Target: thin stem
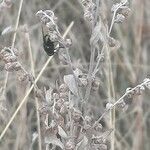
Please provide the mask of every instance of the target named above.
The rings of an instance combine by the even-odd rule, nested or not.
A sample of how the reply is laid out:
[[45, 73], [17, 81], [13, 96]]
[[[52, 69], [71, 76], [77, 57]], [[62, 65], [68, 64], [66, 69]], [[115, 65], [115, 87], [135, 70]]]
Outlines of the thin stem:
[[[36, 111], [37, 121], [38, 135], [38, 144], [39, 150], [42, 150], [41, 133], [40, 124], [40, 120], [39, 109], [38, 111], [39, 105], [38, 100], [35, 96]], [[27, 26], [27, 31], [26, 36], [28, 44], [28, 48], [30, 57], [31, 65], [31, 70], [34, 77], [35, 77], [35, 76], [34, 61], [32, 52], [30, 40], [30, 36], [28, 31], [28, 27]]]
[[106, 109], [102, 115], [101, 115], [97, 121], [95, 121], [94, 125], [91, 127], [95, 127], [107, 113], [111, 110], [118, 104], [130, 93], [131, 93], [137, 89], [137, 87], [145, 86], [149, 81], [146, 81], [142, 83], [133, 88], [128, 92], [126, 92], [113, 104], [110, 108]]
[[[89, 99], [92, 83], [92, 74], [94, 66], [94, 64], [95, 58], [94, 60], [95, 54], [95, 44], [94, 46], [92, 42], [91, 45], [91, 51], [90, 62], [88, 74], [88, 85], [85, 95], [84, 102], [85, 102]], [[95, 26], [97, 21], [98, 21], [99, 13], [98, 15], [99, 11], [99, 8], [100, 0], [97, 0], [96, 3], [96, 12], [94, 17], [94, 11], [93, 9], [94, 23], [92, 25], [92, 33], [93, 31]]]
[[[108, 78], [108, 92], [109, 102], [113, 97], [113, 102], [115, 99], [115, 91], [113, 77], [112, 68], [112, 64], [111, 60], [109, 46], [107, 49], [108, 65], [108, 69], [109, 73]], [[113, 108], [110, 112], [110, 119], [111, 117], [110, 124], [113, 129], [114, 129], [112, 133], [111, 134], [111, 150], [114, 150], [115, 148], [115, 108]], [[120, 3], [120, 4], [116, 9], [113, 14], [113, 15], [110, 27], [109, 30], [108, 35], [109, 37], [112, 30], [115, 20], [116, 12], [117, 14], [118, 9], [126, 3], [126, 2], [124, 3]]]

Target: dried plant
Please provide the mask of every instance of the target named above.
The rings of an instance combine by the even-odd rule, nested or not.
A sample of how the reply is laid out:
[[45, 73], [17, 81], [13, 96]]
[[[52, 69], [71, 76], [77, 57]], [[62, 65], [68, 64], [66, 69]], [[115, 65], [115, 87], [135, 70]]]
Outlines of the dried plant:
[[[145, 129], [149, 126], [148, 113], [149, 103], [148, 98], [150, 86], [150, 79], [148, 75], [149, 67], [145, 68], [149, 62], [148, 57], [148, 44], [143, 39], [141, 26], [135, 18], [139, 17], [140, 23], [142, 23], [140, 16], [144, 11], [138, 16], [136, 16], [133, 2], [126, 0], [120, 0], [114, 3], [109, 1], [99, 0], [89, 0], [49, 2], [52, 6], [50, 9], [44, 9], [37, 11], [37, 8], [42, 5], [40, 1], [36, 2], [32, 1], [30, 6], [31, 10], [27, 8], [28, 4], [22, 8], [23, 0], [20, 1], [15, 26], [6, 24], [10, 16], [8, 8], [13, 12], [18, 6], [16, 1], [4, 0], [0, 2], [0, 11], [2, 15], [0, 19], [4, 21], [4, 25], [0, 38], [2, 38], [0, 54], [0, 64], [1, 68], [0, 85], [0, 121], [1, 125], [0, 130], [0, 145], [1, 149], [32, 150], [36, 149], [43, 150], [121, 150], [135, 149], [139, 150], [143, 149], [148, 150], [150, 146], [148, 142], [143, 140], [143, 136], [148, 141], [149, 131]], [[133, 26], [130, 18], [134, 18], [137, 22]], [[9, 44], [12, 37], [12, 42], [11, 46], [4, 46]], [[71, 24], [66, 28], [66, 22]], [[43, 5], [48, 3], [43, 1]], [[139, 1], [138, 6], [142, 5]], [[34, 26], [32, 22], [36, 22]], [[135, 29], [133, 32], [129, 30]], [[139, 84], [142, 79], [144, 81]], [[3, 15], [6, 11], [6, 16]], [[35, 15], [35, 8], [37, 12]], [[85, 18], [81, 20], [78, 18]]]

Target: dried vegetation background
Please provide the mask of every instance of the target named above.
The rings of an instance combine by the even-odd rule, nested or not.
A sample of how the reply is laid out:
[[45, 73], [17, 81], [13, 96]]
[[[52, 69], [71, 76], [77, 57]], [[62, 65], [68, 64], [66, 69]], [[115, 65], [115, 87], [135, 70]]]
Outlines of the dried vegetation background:
[[[150, 0], [131, 0], [115, 13], [117, 17], [111, 29], [111, 25], [116, 5], [127, 1], [125, 0], [93, 0], [97, 7], [94, 10], [94, 15], [88, 12], [86, 4], [91, 1], [85, 0], [11, 0], [0, 0], [0, 135], [0, 150], [47, 150], [51, 149], [56, 150], [62, 149], [69, 150], [134, 150], [150, 150], [150, 95], [149, 91], [150, 87], [149, 73], [150, 75], [150, 12]], [[40, 10], [52, 10], [57, 18], [56, 25], [62, 36], [72, 22], [71, 27], [64, 39], [61, 35], [57, 44], [61, 44], [65, 47], [60, 49], [53, 57], [47, 55], [43, 49], [43, 41], [41, 25], [48, 30], [52, 26], [47, 26], [46, 22], [40, 22], [41, 16], [35, 14]], [[44, 71], [37, 81], [36, 78], [49, 58], [49, 62]]]

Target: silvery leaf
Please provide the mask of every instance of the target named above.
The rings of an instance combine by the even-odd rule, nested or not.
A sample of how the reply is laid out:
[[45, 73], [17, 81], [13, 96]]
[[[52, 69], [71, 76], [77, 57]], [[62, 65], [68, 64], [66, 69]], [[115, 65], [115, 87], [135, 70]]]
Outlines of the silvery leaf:
[[61, 137], [66, 138], [67, 138], [67, 135], [63, 128], [60, 126], [58, 126], [58, 132]]
[[69, 89], [74, 95], [78, 95], [78, 92], [75, 79], [73, 75], [71, 74], [67, 75], [64, 76], [64, 81], [66, 85], [67, 85]]

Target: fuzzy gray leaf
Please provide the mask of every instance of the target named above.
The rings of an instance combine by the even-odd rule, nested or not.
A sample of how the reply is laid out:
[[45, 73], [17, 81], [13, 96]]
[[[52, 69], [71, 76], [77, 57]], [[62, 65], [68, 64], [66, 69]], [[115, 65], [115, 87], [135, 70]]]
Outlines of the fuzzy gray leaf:
[[71, 74], [69, 75], [64, 76], [64, 81], [66, 85], [67, 85], [69, 89], [74, 95], [78, 95], [78, 92], [75, 79], [73, 75]]
[[93, 31], [90, 41], [90, 43], [94, 45], [101, 39], [102, 39], [101, 28], [101, 22], [98, 22]]
[[67, 135], [63, 128], [60, 126], [58, 126], [58, 132], [61, 137], [66, 138], [67, 138]]
[[90, 40], [90, 44], [96, 46], [97, 43], [98, 45], [98, 41], [105, 43], [107, 40], [106, 41], [107, 37], [107, 31], [108, 33], [107, 28], [107, 26], [101, 21], [99, 21], [96, 25], [94, 29]]
[[50, 103], [51, 102], [52, 94], [53, 89], [51, 87], [50, 89], [46, 91], [45, 97], [47, 102]]

